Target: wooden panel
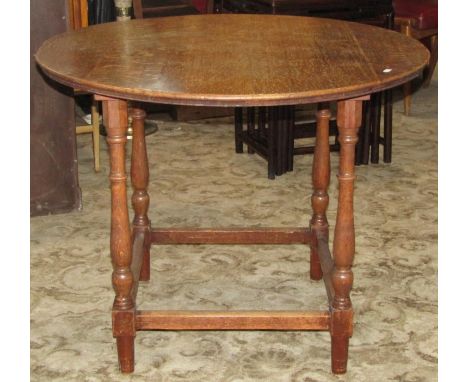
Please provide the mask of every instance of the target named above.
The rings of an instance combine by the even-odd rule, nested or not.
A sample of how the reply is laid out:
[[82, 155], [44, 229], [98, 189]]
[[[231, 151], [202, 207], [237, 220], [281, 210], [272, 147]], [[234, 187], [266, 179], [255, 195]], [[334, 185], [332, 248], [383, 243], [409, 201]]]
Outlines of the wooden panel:
[[329, 330], [329, 311], [308, 312], [304, 311], [137, 311], [136, 324], [137, 330]]
[[70, 89], [59, 85], [45, 77], [34, 61], [34, 55], [41, 44], [47, 39], [56, 34], [66, 31], [68, 27], [66, 17], [66, 2], [51, 0], [31, 0], [30, 5], [31, 14], [30, 27], [30, 87], [31, 91], [30, 98], [31, 105], [30, 128], [30, 212], [32, 216], [71, 211], [80, 207], [81, 201], [81, 195], [78, 183], [75, 131], [74, 103]]

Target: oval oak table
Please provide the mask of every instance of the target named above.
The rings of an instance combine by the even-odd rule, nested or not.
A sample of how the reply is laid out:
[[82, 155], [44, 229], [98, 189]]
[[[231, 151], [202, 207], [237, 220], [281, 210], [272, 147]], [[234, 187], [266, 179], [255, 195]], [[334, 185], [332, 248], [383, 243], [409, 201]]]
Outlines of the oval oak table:
[[[354, 150], [361, 121], [362, 101], [371, 94], [400, 85], [417, 76], [428, 63], [429, 53], [420, 43], [399, 33], [365, 25], [334, 20], [287, 16], [255, 15], [199, 15], [108, 23], [52, 37], [37, 51], [36, 60], [46, 74], [60, 83], [90, 92], [103, 102], [103, 112], [110, 154], [112, 282], [115, 292], [112, 314], [113, 334], [116, 339], [121, 372], [134, 371], [134, 340], [137, 330], [325, 330], [331, 333], [332, 373], [346, 373], [349, 339], [352, 335], [353, 313], [350, 295], [353, 279], [352, 267], [355, 243], [353, 215]], [[311, 221], [309, 227], [251, 229], [215, 228], [205, 229], [183, 228], [151, 228], [149, 218], [148, 165], [143, 124], [145, 116], [137, 101], [204, 106], [256, 106], [279, 107], [308, 103], [319, 103], [317, 115], [317, 138], [312, 173]], [[150, 248], [152, 244], [198, 244], [304, 244], [310, 246], [310, 277], [315, 281], [323, 278], [329, 301], [329, 311], [140, 311], [135, 306], [139, 280], [149, 280]], [[332, 253], [328, 244], [328, 224], [326, 216], [330, 170], [328, 135], [330, 114], [327, 101], [338, 101], [338, 122], [340, 145], [338, 206]], [[133, 129], [131, 172], [134, 218], [130, 224], [127, 202], [125, 153], [128, 101], [132, 101]], [[281, 124], [270, 128], [284, 129]]]

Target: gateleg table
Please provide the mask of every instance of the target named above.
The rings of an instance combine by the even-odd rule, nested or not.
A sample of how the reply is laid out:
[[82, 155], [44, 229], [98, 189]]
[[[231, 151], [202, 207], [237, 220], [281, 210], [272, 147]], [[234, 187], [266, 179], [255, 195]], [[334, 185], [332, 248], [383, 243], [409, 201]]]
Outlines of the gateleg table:
[[[361, 120], [362, 102], [372, 94], [400, 85], [417, 76], [428, 63], [429, 52], [418, 42], [398, 33], [370, 26], [342, 21], [304, 17], [260, 15], [229, 15], [225, 14], [150, 19], [104, 24], [52, 37], [37, 51], [36, 60], [46, 74], [60, 83], [93, 93], [102, 102], [110, 156], [112, 280], [115, 296], [112, 312], [113, 334], [117, 342], [119, 364], [122, 372], [132, 372], [134, 368], [134, 339], [138, 330], [325, 330], [331, 333], [332, 373], [346, 373], [349, 340], [353, 329], [353, 312], [350, 296], [353, 280], [352, 266], [355, 249], [355, 238], [353, 217], [354, 155]], [[145, 115], [137, 102], [150, 102], [183, 105], [239, 107], [280, 107], [308, 103], [319, 103], [317, 115], [317, 140], [312, 172], [311, 220], [308, 227], [253, 229], [214, 228], [206, 229], [180, 228], [152, 228], [148, 216], [149, 203], [148, 184], [149, 173], [143, 124]], [[310, 246], [310, 277], [315, 281], [323, 278], [329, 301], [329, 309], [322, 311], [137, 311], [136, 300], [139, 281], [150, 279], [150, 249], [153, 244], [198, 244], [287, 244], [300, 243]], [[338, 101], [337, 121], [340, 143], [338, 207], [332, 251], [329, 250], [327, 212], [330, 171], [328, 136], [330, 114], [328, 101]], [[130, 224], [127, 202], [125, 159], [126, 132], [129, 101], [133, 118], [131, 173], [134, 219]], [[280, 123], [274, 128], [285, 129]]]

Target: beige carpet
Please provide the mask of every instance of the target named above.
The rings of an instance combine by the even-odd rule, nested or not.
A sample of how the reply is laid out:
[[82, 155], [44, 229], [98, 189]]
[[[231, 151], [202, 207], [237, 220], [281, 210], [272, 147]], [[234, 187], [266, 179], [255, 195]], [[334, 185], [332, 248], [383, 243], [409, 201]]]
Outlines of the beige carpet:
[[[330, 373], [330, 342], [328, 332], [138, 332], [136, 340], [136, 366], [134, 375], [124, 376], [118, 372], [116, 350], [111, 331], [110, 309], [113, 299], [109, 250], [109, 210], [108, 161], [105, 141], [101, 144], [102, 171], [94, 174], [90, 136], [78, 136], [80, 182], [83, 196], [83, 211], [60, 215], [34, 218], [31, 222], [31, 375], [33, 381], [418, 381], [436, 381], [437, 375], [437, 84], [435, 80], [430, 87], [415, 94], [412, 117], [403, 116], [401, 100], [395, 104], [393, 163], [357, 167], [356, 199], [356, 251], [352, 297], [355, 310], [355, 332], [350, 345], [349, 372], [337, 378]], [[212, 120], [207, 122], [187, 124], [161, 121], [158, 133], [148, 138], [151, 179], [151, 217], [153, 226], [205, 226], [228, 225], [288, 226], [307, 225], [310, 213], [310, 180], [311, 156], [295, 157], [295, 170], [272, 181], [267, 179], [266, 163], [257, 156], [233, 153], [233, 124], [225, 120]], [[308, 249], [304, 246], [165, 246], [152, 248], [152, 281], [140, 287], [138, 305], [143, 308], [253, 309], [307, 309], [327, 306], [324, 284], [308, 280]], [[334, 226], [337, 180], [331, 177], [329, 218]], [[332, 154], [332, 172], [336, 175], [337, 155]]]

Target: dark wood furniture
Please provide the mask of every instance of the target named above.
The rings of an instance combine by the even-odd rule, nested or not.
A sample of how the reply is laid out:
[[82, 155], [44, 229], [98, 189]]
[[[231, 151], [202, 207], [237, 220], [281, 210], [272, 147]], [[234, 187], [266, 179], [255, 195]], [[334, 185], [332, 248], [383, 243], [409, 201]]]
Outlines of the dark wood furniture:
[[[350, 296], [353, 279], [354, 236], [353, 203], [355, 146], [362, 115], [362, 103], [370, 94], [401, 85], [419, 74], [430, 59], [428, 52], [420, 43], [401, 34], [361, 24], [315, 18], [261, 15], [200, 15], [111, 23], [55, 37], [47, 41], [36, 54], [36, 60], [50, 77], [69, 86], [79, 86], [94, 93], [102, 101], [110, 151], [112, 284], [116, 293], [112, 311], [113, 333], [116, 338], [121, 372], [132, 372], [134, 368], [134, 341], [137, 330], [325, 330], [331, 333], [332, 372], [346, 372], [349, 339], [352, 335], [353, 313]], [[127, 100], [201, 106], [247, 107], [277, 107], [282, 114], [292, 105], [320, 103], [317, 119], [317, 143], [312, 173], [311, 221], [309, 227], [275, 228], [152, 228], [149, 219], [148, 164], [143, 126], [144, 110], [133, 108], [134, 130], [132, 145], [131, 175], [133, 190], [134, 220], [130, 226], [127, 201], [125, 155], [127, 112]], [[150, 279], [149, 258], [151, 245], [202, 244], [304, 244], [310, 247], [310, 277], [315, 280], [324, 279], [330, 308], [322, 311], [198, 311], [137, 311], [136, 302], [139, 280]], [[340, 134], [339, 190], [337, 215], [332, 253], [328, 244], [328, 224], [326, 216], [330, 170], [328, 135], [330, 113], [327, 102], [338, 101], [338, 127]], [[175, 42], [185, 40], [183, 54]]]
[[215, 6], [218, 10], [236, 13], [255, 13], [278, 14], [319, 16], [329, 18], [362, 20], [364, 19], [375, 20], [376, 15], [383, 15], [392, 12], [392, 0], [217, 0]]
[[[425, 42], [430, 51], [431, 55], [429, 65], [424, 74], [423, 86], [428, 86], [432, 78], [438, 59], [438, 0], [394, 0], [395, 16], [395, 27], [406, 35]], [[410, 115], [411, 104], [412, 82], [408, 82], [403, 86], [404, 98], [404, 114]]]
[[197, 9], [200, 13], [213, 13], [213, 1], [215, 0], [192, 0], [192, 3]]
[[[297, 15], [332, 18], [355, 21], [383, 27], [389, 29], [393, 29], [393, 13], [392, 0], [218, 0], [215, 4], [216, 12], [229, 13], [278, 14]], [[238, 153], [242, 152], [242, 143], [246, 144], [249, 153], [256, 153], [265, 158], [268, 164], [268, 178], [273, 179], [277, 176], [293, 169], [293, 157], [290, 156], [314, 153], [314, 146], [291, 149], [295, 139], [307, 137], [315, 137], [316, 122], [301, 124], [290, 121], [295, 127], [291, 129], [293, 136], [288, 134], [270, 139], [259, 133], [262, 128], [251, 119], [254, 114], [263, 114], [258, 111], [236, 111], [236, 137], [235, 148]], [[356, 149], [356, 165], [368, 164], [370, 159], [371, 163], [378, 163], [380, 155], [380, 146], [383, 145], [383, 159], [385, 163], [391, 163], [392, 141], [392, 91], [374, 94], [369, 102], [364, 102], [365, 124], [360, 133], [360, 141]], [[384, 124], [383, 135], [381, 131], [381, 103], [384, 103]], [[331, 151], [339, 150], [339, 144], [332, 144]], [[331, 134], [335, 135], [337, 131], [335, 122], [331, 130]], [[240, 118], [245, 114], [244, 124]], [[275, 147], [269, 147], [269, 142]]]
[[114, 21], [116, 20], [116, 8], [114, 0], [88, 0], [88, 21], [89, 25], [93, 25]]
[[144, 18], [159, 17], [183, 15], [198, 14], [199, 12], [191, 0], [133, 0], [133, 6], [135, 18]]
[[[234, 112], [235, 138], [235, 153], [244, 153], [244, 143], [249, 154], [256, 153], [267, 161], [267, 172], [269, 180], [293, 170], [293, 156], [315, 152], [315, 146], [305, 146], [295, 147], [294, 141], [301, 138], [316, 137], [317, 127], [317, 121], [297, 121], [295, 116], [296, 108], [292, 106], [287, 108], [267, 108], [263, 107], [235, 108]], [[329, 130], [330, 136], [335, 136], [334, 143], [330, 143], [330, 151], [339, 151], [338, 134], [336, 118], [331, 117]]]
[[67, 3], [53, 0], [32, 0], [30, 4], [31, 13], [30, 28], [30, 212], [32, 216], [66, 212], [79, 208], [81, 204], [81, 194], [78, 181], [75, 129], [74, 102], [71, 89], [63, 87], [44, 76], [36, 64], [34, 58], [34, 54], [44, 41], [56, 34], [63, 32], [68, 29], [67, 13]]

